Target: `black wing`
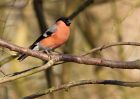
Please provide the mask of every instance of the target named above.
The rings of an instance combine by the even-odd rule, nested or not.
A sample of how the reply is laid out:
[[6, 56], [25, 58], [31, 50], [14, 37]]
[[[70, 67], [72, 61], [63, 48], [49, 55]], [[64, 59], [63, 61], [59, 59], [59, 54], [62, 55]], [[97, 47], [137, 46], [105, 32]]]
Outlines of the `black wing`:
[[56, 30], [56, 25], [51, 26], [50, 29], [49, 27], [45, 33], [42, 33], [44, 34], [40, 36], [29, 48], [29, 49], [33, 49], [36, 45], [36, 44], [42, 40], [43, 39], [52, 35]]
[[[39, 37], [29, 48], [30, 49], [34, 49], [37, 45], [37, 43], [41, 41], [43, 39], [50, 36], [55, 32], [57, 27], [55, 26], [57, 25], [54, 25], [52, 26], [48, 29], [47, 30], [44, 34]], [[20, 54], [20, 55], [18, 59], [20, 61], [24, 60], [28, 55], [24, 54]]]

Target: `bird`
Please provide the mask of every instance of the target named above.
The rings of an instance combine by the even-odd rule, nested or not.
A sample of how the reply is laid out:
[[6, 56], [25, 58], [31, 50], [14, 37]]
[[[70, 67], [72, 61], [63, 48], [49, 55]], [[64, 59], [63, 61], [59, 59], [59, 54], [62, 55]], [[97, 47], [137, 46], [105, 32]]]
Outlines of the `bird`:
[[[55, 49], [59, 47], [64, 44], [66, 44], [64, 43], [68, 40], [70, 33], [70, 28], [71, 20], [69, 18], [65, 17], [61, 17], [57, 19], [55, 23], [51, 26], [36, 40], [29, 48], [30, 49], [37, 51], [44, 51], [48, 54], [49, 53]], [[20, 54], [17, 60], [21, 61], [25, 59], [28, 55], [24, 54]]]

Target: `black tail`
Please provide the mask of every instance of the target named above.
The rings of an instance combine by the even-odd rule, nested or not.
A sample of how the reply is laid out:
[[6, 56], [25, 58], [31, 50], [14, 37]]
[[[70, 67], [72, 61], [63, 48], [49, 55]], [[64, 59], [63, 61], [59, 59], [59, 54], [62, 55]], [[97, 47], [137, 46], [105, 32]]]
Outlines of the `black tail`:
[[[17, 60], [21, 61], [25, 59], [25, 58], [29, 56], [25, 54], [20, 54], [18, 59]], [[28, 48], [30, 49], [34, 49], [34, 48], [36, 45], [35, 46], [36, 42], [36, 41]]]
[[17, 60], [21, 61], [25, 59], [27, 56], [26, 54], [21, 54]]
[[[36, 45], [36, 43], [43, 39], [44, 38], [46, 38], [42, 35], [28, 48], [30, 49], [34, 49]], [[24, 54], [21, 54], [17, 60], [21, 61], [25, 59], [28, 55]]]

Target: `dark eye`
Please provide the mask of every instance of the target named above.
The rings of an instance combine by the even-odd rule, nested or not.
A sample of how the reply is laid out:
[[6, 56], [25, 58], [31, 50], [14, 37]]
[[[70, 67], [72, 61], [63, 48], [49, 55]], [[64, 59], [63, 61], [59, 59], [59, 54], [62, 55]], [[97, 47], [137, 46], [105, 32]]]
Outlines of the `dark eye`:
[[51, 35], [53, 33], [49, 31], [48, 30], [47, 35]]

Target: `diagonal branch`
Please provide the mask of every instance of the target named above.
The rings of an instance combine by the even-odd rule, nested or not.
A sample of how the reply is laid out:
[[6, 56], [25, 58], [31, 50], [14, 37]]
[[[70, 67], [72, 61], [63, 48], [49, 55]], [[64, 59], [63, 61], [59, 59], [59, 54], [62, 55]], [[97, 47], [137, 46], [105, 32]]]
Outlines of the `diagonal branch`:
[[7, 82], [8, 82], [21, 78], [31, 75], [35, 73], [40, 72], [49, 68], [53, 65], [54, 65], [57, 60], [58, 59], [51, 59], [53, 60], [49, 60], [47, 64], [43, 66], [41, 66], [37, 68], [32, 69], [26, 72], [23, 72], [16, 75], [8, 76], [7, 76], [0, 78], [0, 84]]
[[102, 51], [103, 50], [114, 46], [125, 45], [138, 46], [140, 46], [140, 43], [136, 42], [120, 42], [116, 43], [105, 45], [92, 49], [87, 52], [82, 54], [82, 56], [86, 56], [87, 55], [98, 51]]
[[74, 11], [68, 18], [72, 20], [73, 19], [81, 12], [87, 7], [93, 3], [95, 1], [93, 0], [86, 0]]
[[80, 81], [70, 82], [66, 84], [62, 85], [61, 85], [57, 87], [50, 88], [42, 91], [40, 91], [34, 94], [24, 97], [24, 99], [31, 99], [35, 98], [48, 94], [58, 91], [63, 90], [67, 90], [73, 87], [84, 85], [93, 84], [97, 84], [112, 85], [122, 86], [129, 87], [140, 87], [140, 82], [128, 82], [124, 81], [112, 80], [96, 80], [98, 81], [92, 80], [82, 80]]
[[2, 47], [10, 49], [12, 51], [19, 52], [20, 53], [24, 53], [30, 56], [36, 57], [41, 59], [44, 60], [48, 60], [49, 59], [48, 55], [45, 54], [40, 52], [31, 50], [26, 48], [20, 47], [14, 44], [12, 44], [4, 40], [0, 39], [0, 46], [2, 46]]
[[[94, 58], [82, 56], [78, 56], [65, 54], [62, 54], [58, 55], [60, 54], [55, 55], [57, 54], [48, 55], [37, 51], [33, 51], [29, 49], [23, 48], [13, 44], [7, 42], [1, 39], [0, 40], [0, 46], [4, 47], [16, 52], [27, 54], [27, 55], [31, 56], [44, 60], [50, 60], [49, 63], [43, 66], [40, 66], [40, 67], [25, 71], [26, 72], [22, 72], [16, 75], [8, 76], [0, 78], [0, 83], [2, 83], [12, 81], [20, 78], [25, 77], [30, 75], [47, 69], [52, 66], [54, 66], [55, 63], [58, 62], [62, 61], [67, 62], [73, 62], [81, 64], [91, 65], [94, 66], [94, 65], [98, 66], [114, 68], [127, 69], [140, 69], [140, 60], [130, 61], [120, 61], [110, 60], [98, 58]], [[140, 43], [136, 43], [132, 42], [134, 43], [128, 43], [131, 45], [140, 46]], [[117, 42], [116, 45], [117, 47]]]
[[[31, 50], [29, 49], [23, 48], [13, 44], [7, 42], [1, 39], [0, 40], [0, 46], [10, 49], [10, 50], [18, 52], [27, 54], [27, 55], [31, 56], [44, 60], [48, 60], [50, 56], [53, 60], [53, 58], [58, 60], [57, 61], [57, 62], [60, 61], [73, 62], [81, 64], [92, 65], [102, 66], [107, 67], [114, 68], [129, 69], [140, 69], [140, 60], [130, 61], [120, 61], [110, 60], [98, 58], [94, 58], [88, 57], [79, 56], [64, 54], [59, 54], [61, 55], [57, 54], [57, 55], [55, 54], [49, 55], [36, 51]], [[135, 46], [139, 46], [140, 44], [140, 43], [135, 43]], [[134, 45], [133, 43], [130, 44]]]

